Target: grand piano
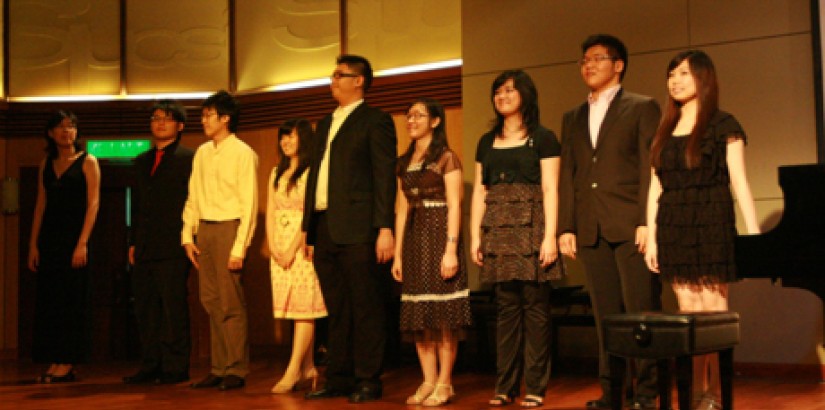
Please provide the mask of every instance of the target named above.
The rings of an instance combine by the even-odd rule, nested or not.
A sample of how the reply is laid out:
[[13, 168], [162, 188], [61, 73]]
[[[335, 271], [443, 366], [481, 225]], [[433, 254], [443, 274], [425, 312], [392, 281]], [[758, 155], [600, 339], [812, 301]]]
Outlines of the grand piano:
[[785, 208], [779, 224], [772, 230], [760, 235], [737, 236], [735, 245], [738, 278], [770, 278], [775, 281], [780, 279], [783, 286], [795, 287], [810, 290], [825, 303], [825, 232], [825, 164], [779, 166], [779, 184], [784, 193]]

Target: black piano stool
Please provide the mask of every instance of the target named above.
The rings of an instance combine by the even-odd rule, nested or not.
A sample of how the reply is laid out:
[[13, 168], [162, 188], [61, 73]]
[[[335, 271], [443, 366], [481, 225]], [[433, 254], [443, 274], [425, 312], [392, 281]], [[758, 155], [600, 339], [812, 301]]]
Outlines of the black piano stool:
[[603, 320], [605, 350], [608, 355], [610, 370], [612, 410], [622, 409], [624, 377], [627, 358], [652, 359], [657, 360], [658, 388], [660, 399], [660, 409], [670, 409], [671, 399], [671, 360], [675, 358], [679, 409], [691, 409], [693, 355], [719, 353], [719, 362], [723, 410], [733, 410], [733, 347], [739, 343], [739, 315], [734, 312], [698, 312], [672, 314], [657, 313], [617, 314], [605, 316]]

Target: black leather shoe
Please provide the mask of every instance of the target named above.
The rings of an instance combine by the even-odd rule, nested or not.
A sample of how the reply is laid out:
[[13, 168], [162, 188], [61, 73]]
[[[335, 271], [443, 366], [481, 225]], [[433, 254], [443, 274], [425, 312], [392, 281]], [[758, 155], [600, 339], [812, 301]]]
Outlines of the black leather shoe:
[[176, 384], [187, 381], [189, 380], [189, 376], [187, 372], [177, 373], [172, 373], [164, 372], [155, 380], [156, 384]]
[[658, 407], [656, 398], [647, 397], [639, 396], [632, 400], [628, 405], [628, 409], [635, 410], [650, 410], [657, 409]]
[[218, 388], [219, 390], [224, 391], [240, 388], [245, 386], [245, 379], [241, 377], [234, 375], [227, 375], [219, 385]]
[[586, 409], [611, 409], [612, 407], [609, 400], [603, 397], [595, 400], [591, 400], [586, 403]]
[[157, 380], [158, 376], [157, 372], [153, 372], [141, 370], [136, 373], [132, 375], [123, 377], [123, 383], [128, 384], [144, 384], [153, 383]]
[[191, 387], [196, 389], [216, 387], [222, 383], [224, 378], [210, 373], [210, 374], [200, 381], [191, 384]]
[[375, 388], [361, 387], [349, 395], [348, 400], [351, 403], [361, 403], [373, 401], [381, 399], [382, 395], [382, 390], [379, 388]]
[[348, 392], [326, 386], [321, 389], [309, 392], [304, 395], [305, 399], [310, 400], [323, 399], [339, 397], [347, 396]]

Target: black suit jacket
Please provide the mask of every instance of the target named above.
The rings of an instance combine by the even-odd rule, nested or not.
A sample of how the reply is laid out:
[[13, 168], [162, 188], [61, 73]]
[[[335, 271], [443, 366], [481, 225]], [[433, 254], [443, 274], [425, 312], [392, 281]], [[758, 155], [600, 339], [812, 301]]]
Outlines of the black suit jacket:
[[565, 114], [563, 118], [561, 168], [560, 180], [559, 233], [576, 233], [578, 245], [586, 246], [595, 245], [598, 235], [611, 242], [634, 241], [636, 227], [646, 225], [646, 208], [651, 166], [649, 159], [649, 148], [660, 119], [660, 110], [656, 101], [648, 97], [628, 92], [621, 89], [612, 100], [598, 134], [596, 148], [592, 146], [589, 131], [589, 106], [587, 102]]
[[[393, 227], [396, 186], [395, 168], [396, 164], [397, 144], [394, 122], [389, 114], [362, 103], [346, 118], [330, 146], [327, 220], [332, 240], [339, 245], [367, 243], [375, 240], [379, 228], [389, 228]], [[314, 245], [316, 236], [316, 220], [314, 214], [318, 169], [326, 147], [333, 115], [327, 115], [316, 126], [310, 170], [307, 181], [303, 223], [303, 230], [307, 232], [307, 242]]]
[[154, 175], [150, 175], [155, 159], [155, 148], [136, 156], [133, 167], [135, 186], [132, 196], [132, 222], [131, 243], [135, 248], [135, 261], [177, 258], [186, 258], [185, 252], [180, 244], [180, 233], [182, 229], [182, 213], [188, 194], [188, 183], [191, 172], [194, 153], [192, 149], [179, 145], [179, 140], [164, 148], [165, 152]]

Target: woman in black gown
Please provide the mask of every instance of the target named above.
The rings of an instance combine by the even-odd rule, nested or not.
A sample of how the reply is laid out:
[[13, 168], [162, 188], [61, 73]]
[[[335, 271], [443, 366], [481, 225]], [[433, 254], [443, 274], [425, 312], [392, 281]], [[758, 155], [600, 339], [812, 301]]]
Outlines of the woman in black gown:
[[50, 363], [49, 369], [38, 379], [42, 383], [66, 382], [75, 380], [73, 365], [84, 360], [89, 352], [87, 325], [88, 275], [86, 269], [88, 261], [88, 242], [97, 214], [99, 203], [100, 170], [96, 159], [80, 149], [77, 139], [77, 119], [71, 112], [59, 111], [50, 118], [46, 125], [47, 156], [40, 165], [37, 197], [32, 227], [28, 263], [29, 269], [37, 273], [37, 285], [33, 347], [33, 360], [37, 363]]
[[[744, 156], [745, 134], [737, 120], [730, 114], [718, 109], [718, 88], [714, 66], [708, 55], [699, 50], [689, 50], [676, 55], [667, 68], [667, 83], [669, 96], [664, 115], [651, 147], [652, 174], [648, 202], [648, 242], [645, 258], [649, 268], [671, 283], [681, 311], [728, 311], [728, 283], [736, 280], [734, 252], [735, 218], [731, 187], [735, 194], [748, 234], [759, 233], [753, 199], [746, 177]], [[710, 363], [707, 356], [696, 356], [694, 386], [703, 391], [695, 397], [695, 408], [703, 410], [719, 409], [717, 362]]]

